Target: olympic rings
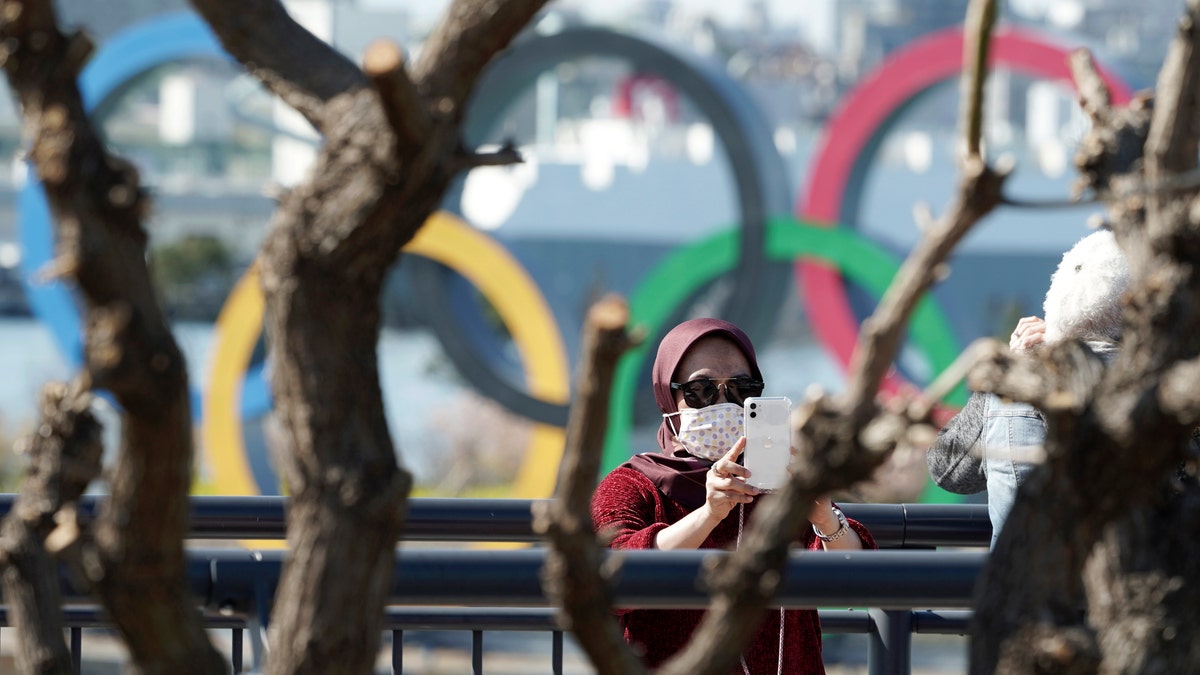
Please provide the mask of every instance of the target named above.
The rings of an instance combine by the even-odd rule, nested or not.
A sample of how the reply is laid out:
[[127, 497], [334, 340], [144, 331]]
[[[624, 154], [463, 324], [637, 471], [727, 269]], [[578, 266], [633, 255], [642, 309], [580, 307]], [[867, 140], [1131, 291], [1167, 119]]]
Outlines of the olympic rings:
[[[736, 181], [740, 221], [737, 227], [674, 251], [639, 282], [630, 298], [634, 322], [661, 331], [692, 293], [723, 274], [736, 282], [723, 314], [760, 334], [783, 302], [788, 263], [795, 264], [810, 317], [821, 343], [846, 364], [857, 338], [857, 321], [847, 305], [839, 277], [796, 259], [816, 259], [840, 268], [840, 273], [879, 295], [896, 268], [895, 260], [848, 229], [822, 229], [833, 222], [854, 224], [861, 187], [877, 143], [906, 104], [937, 83], [958, 77], [962, 34], [957, 30], [937, 34], [900, 52], [849, 96], [827, 127], [823, 144], [814, 157], [804, 197], [794, 204], [801, 221], [771, 215], [791, 211], [792, 199], [782, 162], [759, 112], [731, 78], [697, 59], [635, 38], [597, 29], [573, 29], [556, 35], [532, 37], [511, 47], [485, 74], [467, 111], [467, 141], [482, 141], [522, 87], [559, 63], [596, 55], [628, 59], [640, 72], [655, 75], [681, 91], [708, 119], [723, 144]], [[502, 380], [474, 345], [454, 341], [462, 326], [450, 312], [437, 313], [434, 328], [447, 351], [478, 390], [537, 423], [514, 496], [537, 497], [551, 493], [563, 441], [569, 366], [561, 330], [538, 287], [500, 244], [446, 214], [434, 215], [407, 250], [434, 297], [444, 299], [445, 272], [421, 257], [446, 265], [480, 291], [501, 316], [516, 345], [525, 375], [523, 390]], [[236, 287], [217, 321], [210, 387], [203, 395], [191, 392], [204, 434], [204, 454], [222, 492], [249, 494], [262, 491], [272, 477], [262, 458], [245, 457], [241, 422], [269, 410], [270, 398], [260, 365], [251, 367], [251, 355], [261, 330], [262, 300], [252, 268]], [[153, 20], [117, 35], [101, 48], [81, 74], [80, 87], [89, 111], [136, 75], [163, 63], [196, 57], [228, 58], [205, 24], [190, 12]], [[82, 361], [81, 330], [76, 305], [64, 285], [25, 283], [35, 314], [48, 325], [63, 354], [76, 366]], [[1050, 79], [1066, 80], [1065, 51], [1018, 31], [1001, 31], [994, 41], [993, 60], [998, 65]], [[18, 196], [23, 277], [29, 279], [54, 256], [49, 210], [40, 186], [30, 180]], [[650, 344], [624, 357], [618, 370], [603, 464], [610, 469], [626, 457], [639, 370]], [[937, 305], [926, 299], [914, 317], [911, 336], [937, 371], [946, 367], [959, 348]], [[1128, 87], [1104, 73], [1117, 102], [1129, 98]], [[768, 300], [749, 301], [745, 294], [766, 288]], [[463, 363], [483, 363], [486, 368], [463, 367]]]
[[[548, 400], [563, 404], [569, 396], [569, 375], [565, 348], [547, 304], [539, 289], [514, 259], [490, 238], [444, 211], [432, 214], [403, 251], [437, 261], [464, 275], [491, 303], [510, 332], [526, 371], [530, 390]], [[252, 475], [243, 446], [241, 420], [237, 413], [240, 377], [249, 360], [262, 329], [263, 300], [256, 267], [251, 267], [232, 293], [217, 322], [212, 374], [205, 404], [203, 448], [217, 490], [227, 494], [260, 494], [266, 486], [264, 476]], [[523, 468], [513, 489], [516, 496], [542, 496], [552, 491], [565, 437], [564, 428], [535, 423]]]

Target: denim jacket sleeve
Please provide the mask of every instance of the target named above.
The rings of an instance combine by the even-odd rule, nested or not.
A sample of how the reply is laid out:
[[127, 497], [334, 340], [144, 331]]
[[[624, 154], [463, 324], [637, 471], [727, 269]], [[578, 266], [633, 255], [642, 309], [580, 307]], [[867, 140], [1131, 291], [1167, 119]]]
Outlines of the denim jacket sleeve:
[[972, 494], [984, 491], [987, 485], [983, 464], [984, 459], [978, 447], [984, 428], [987, 410], [987, 394], [972, 393], [966, 405], [940, 430], [934, 443], [927, 451], [927, 465], [931, 477], [937, 485], [951, 492], [959, 494]]

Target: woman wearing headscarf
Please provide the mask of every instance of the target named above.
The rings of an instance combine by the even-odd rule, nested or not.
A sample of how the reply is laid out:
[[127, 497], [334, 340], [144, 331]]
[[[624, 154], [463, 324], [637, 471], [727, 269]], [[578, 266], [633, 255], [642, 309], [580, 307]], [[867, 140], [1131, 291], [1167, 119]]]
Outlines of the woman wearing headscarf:
[[[601, 480], [592, 501], [592, 518], [597, 531], [610, 534], [612, 549], [684, 549], [736, 547], [756, 505], [759, 491], [744, 481], [750, 473], [737, 462], [746, 441], [742, 436], [742, 403], [746, 397], [761, 395], [764, 385], [751, 342], [744, 332], [732, 324], [718, 319], [694, 319], [676, 326], [661, 341], [652, 372], [653, 393], [664, 418], [657, 435], [661, 451], [636, 455]], [[816, 610], [781, 610], [768, 610], [756, 634], [742, 654], [740, 673], [824, 673], [820, 627]], [[657, 667], [685, 645], [703, 616], [703, 610], [627, 610], [618, 612], [626, 640], [641, 651], [647, 667]], [[874, 540], [864, 526], [845, 517], [830, 500], [816, 500], [809, 517], [812, 527], [804, 530], [797, 543], [810, 550], [875, 548]]]

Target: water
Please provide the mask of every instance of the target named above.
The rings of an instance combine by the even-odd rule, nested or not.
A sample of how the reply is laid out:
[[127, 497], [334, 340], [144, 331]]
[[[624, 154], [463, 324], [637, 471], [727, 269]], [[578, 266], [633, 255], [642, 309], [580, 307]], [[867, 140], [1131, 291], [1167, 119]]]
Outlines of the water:
[[67, 379], [72, 373], [65, 359], [60, 355], [49, 331], [44, 325], [31, 319], [5, 318], [0, 321], [0, 371], [5, 374], [0, 384], [0, 427], [6, 436], [27, 429], [35, 419], [38, 392], [47, 381]]
[[[529, 423], [479, 395], [465, 383], [433, 334], [423, 330], [384, 330], [379, 343], [379, 368], [385, 411], [401, 462], [414, 473], [419, 484], [433, 493], [463, 489], [463, 481], [447, 474], [473, 472], [465, 486], [509, 483], [524, 461]], [[43, 324], [32, 318], [0, 318], [0, 371], [6, 374], [0, 385], [0, 435], [10, 441], [29, 430], [36, 420], [38, 392], [47, 381], [69, 379], [75, 371]], [[840, 368], [813, 342], [769, 341], [760, 349], [760, 364], [771, 380], [771, 395], [786, 395], [799, 402], [812, 385], [834, 392], [842, 387]], [[209, 384], [214, 348], [213, 324], [180, 321], [172, 327], [187, 362], [190, 382], [197, 391], [204, 391]], [[245, 447], [262, 492], [273, 493], [278, 487], [268, 457], [269, 434], [260, 420], [243, 420]], [[119, 427], [113, 407], [101, 400], [97, 411], [105, 425], [110, 462]], [[654, 426], [636, 431], [630, 445], [631, 452], [651, 450]], [[214, 467], [201, 466], [201, 477], [213, 478]], [[197, 413], [197, 430], [205, 423]]]
[[[379, 362], [386, 414], [394, 436], [402, 449], [412, 449], [405, 458], [419, 478], [430, 479], [436, 468], [437, 458], [445, 448], [430, 431], [430, 423], [446, 423], [439, 411], [450, 410], [464, 392], [435, 338], [422, 332], [384, 331], [379, 344]], [[0, 372], [5, 373], [0, 385], [0, 435], [10, 441], [29, 431], [36, 420], [38, 393], [47, 382], [69, 380], [77, 370], [61, 352], [45, 325], [33, 318], [2, 318], [0, 322]], [[181, 322], [172, 326], [177, 341], [187, 361], [189, 380], [197, 391], [204, 391], [209, 381], [213, 357], [214, 331], [212, 324]], [[110, 451], [115, 446], [118, 427], [112, 407], [101, 401], [97, 410], [106, 427], [106, 448]]]

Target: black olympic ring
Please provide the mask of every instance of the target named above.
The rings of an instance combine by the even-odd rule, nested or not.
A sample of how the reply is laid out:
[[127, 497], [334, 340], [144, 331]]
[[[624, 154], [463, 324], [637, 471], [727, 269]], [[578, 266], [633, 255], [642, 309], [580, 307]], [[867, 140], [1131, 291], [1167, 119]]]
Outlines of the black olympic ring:
[[[659, 76], [687, 97], [712, 125], [716, 137], [723, 144], [736, 185], [741, 228], [739, 262], [730, 277], [733, 285], [718, 314], [744, 327], [751, 335], [770, 335], [792, 278], [790, 264], [768, 261], [765, 252], [766, 222], [773, 215], [791, 213], [793, 194], [788, 173], [761, 112], [741, 86], [716, 65], [701, 58], [666, 45], [604, 29], [580, 27], [549, 35], [532, 35], [517, 42], [490, 65], [468, 103], [464, 127], [464, 141], [473, 146], [483, 142], [517, 98], [542, 73], [562, 63], [589, 57], [615, 57], [631, 62], [637, 72]], [[406, 260], [423, 305], [441, 310], [426, 312], [424, 318], [463, 377], [482, 393], [517, 414], [551, 425], [566, 426], [568, 406], [542, 400], [513, 385], [498, 368], [499, 349], [493, 346], [494, 359], [482, 355], [477, 322], [462, 311], [445, 311], [462, 303], [451, 300], [448, 280], [454, 273], [434, 262], [414, 257]], [[443, 208], [461, 214], [461, 178], [445, 198]], [[688, 309], [682, 304], [678, 318]]]

